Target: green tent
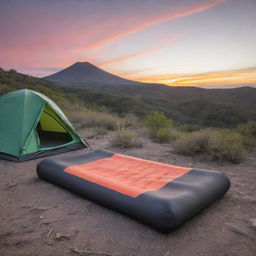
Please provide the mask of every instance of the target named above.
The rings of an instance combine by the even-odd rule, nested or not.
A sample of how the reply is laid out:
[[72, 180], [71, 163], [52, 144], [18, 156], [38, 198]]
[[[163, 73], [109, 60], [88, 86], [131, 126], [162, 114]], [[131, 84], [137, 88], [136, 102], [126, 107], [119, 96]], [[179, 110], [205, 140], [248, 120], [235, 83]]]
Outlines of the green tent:
[[86, 147], [87, 145], [77, 133], [65, 115], [55, 103], [45, 96], [32, 90], [25, 89], [12, 92], [4, 95], [0, 97], [0, 157], [10, 160], [19, 161], [24, 161], [43, 156], [60, 153], [71, 150]]

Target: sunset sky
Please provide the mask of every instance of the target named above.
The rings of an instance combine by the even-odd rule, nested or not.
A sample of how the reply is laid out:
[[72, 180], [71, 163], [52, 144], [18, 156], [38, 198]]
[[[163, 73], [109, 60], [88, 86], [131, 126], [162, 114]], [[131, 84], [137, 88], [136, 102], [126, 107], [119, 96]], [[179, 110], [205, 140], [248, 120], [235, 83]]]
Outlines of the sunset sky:
[[122, 0], [40, 0], [0, 0], [0, 65], [5, 69], [15, 69], [20, 72], [40, 77], [48, 75], [67, 67], [78, 61], [87, 61], [107, 71], [125, 78], [148, 82], [164, 83], [171, 85], [206, 85], [210, 88], [225, 87], [231, 87], [236, 84], [245, 84], [256, 85], [256, 0]]

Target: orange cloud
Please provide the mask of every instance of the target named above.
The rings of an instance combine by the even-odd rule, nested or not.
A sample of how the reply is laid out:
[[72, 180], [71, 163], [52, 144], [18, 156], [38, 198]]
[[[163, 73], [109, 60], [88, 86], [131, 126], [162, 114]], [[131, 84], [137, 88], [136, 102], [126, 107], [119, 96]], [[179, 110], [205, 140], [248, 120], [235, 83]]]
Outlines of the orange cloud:
[[166, 15], [152, 19], [143, 23], [141, 23], [136, 26], [128, 28], [125, 30], [120, 31], [113, 34], [105, 38], [85, 46], [85, 49], [88, 50], [99, 47], [103, 46], [108, 43], [119, 38], [133, 34], [134, 34], [141, 31], [146, 28], [150, 27], [150, 26], [162, 23], [170, 20], [179, 18], [191, 15], [208, 9], [214, 7], [227, 1], [229, 0], [214, 0], [216, 1], [211, 1], [207, 3], [198, 6], [192, 9], [180, 12], [174, 13], [167, 15]]
[[256, 68], [248, 68], [250, 69], [235, 70], [227, 71], [213, 72], [197, 74], [161, 74], [141, 77], [137, 77], [129, 78], [137, 81], [153, 83], [161, 83], [169, 85], [178, 86], [197, 86], [208, 85], [208, 87], [219, 85], [230, 85], [231, 88], [233, 84], [234, 85], [245, 84], [249, 84], [256, 85]]

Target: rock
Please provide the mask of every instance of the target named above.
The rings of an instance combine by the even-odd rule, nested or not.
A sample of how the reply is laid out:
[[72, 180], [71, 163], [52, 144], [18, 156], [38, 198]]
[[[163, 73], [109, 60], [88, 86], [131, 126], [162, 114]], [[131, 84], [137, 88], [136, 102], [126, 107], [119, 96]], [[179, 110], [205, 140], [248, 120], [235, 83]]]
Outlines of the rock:
[[54, 239], [61, 241], [67, 239], [69, 240], [71, 238], [67, 236], [57, 232], [56, 234], [56, 238]]
[[17, 186], [17, 183], [13, 182], [15, 183], [8, 183], [8, 188], [11, 188]]
[[248, 226], [250, 226], [248, 227], [256, 231], [256, 218], [252, 218], [254, 219], [250, 219], [250, 222]]
[[85, 250], [81, 250], [77, 248], [71, 248], [70, 251], [76, 254], [81, 255], [100, 256], [111, 256], [113, 255], [108, 253], [102, 252], [96, 252]]

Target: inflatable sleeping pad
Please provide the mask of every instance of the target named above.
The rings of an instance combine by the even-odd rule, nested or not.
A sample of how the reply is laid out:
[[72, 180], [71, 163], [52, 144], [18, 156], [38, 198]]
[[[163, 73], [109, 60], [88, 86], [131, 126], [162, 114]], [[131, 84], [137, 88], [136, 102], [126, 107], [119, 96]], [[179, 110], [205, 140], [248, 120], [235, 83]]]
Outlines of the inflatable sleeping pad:
[[50, 158], [43, 160], [38, 164], [37, 169], [38, 176], [43, 179], [63, 187], [86, 198], [130, 216], [162, 232], [166, 233], [176, 228], [195, 215], [222, 196], [228, 191], [230, 184], [229, 180], [223, 173], [216, 171], [210, 171], [187, 168], [165, 164], [110, 152], [103, 150], [95, 150], [90, 152], [64, 157]]

